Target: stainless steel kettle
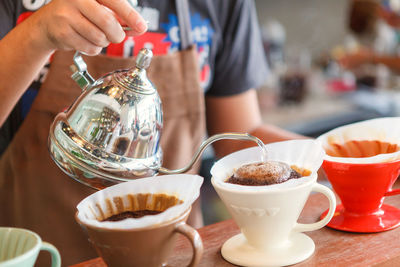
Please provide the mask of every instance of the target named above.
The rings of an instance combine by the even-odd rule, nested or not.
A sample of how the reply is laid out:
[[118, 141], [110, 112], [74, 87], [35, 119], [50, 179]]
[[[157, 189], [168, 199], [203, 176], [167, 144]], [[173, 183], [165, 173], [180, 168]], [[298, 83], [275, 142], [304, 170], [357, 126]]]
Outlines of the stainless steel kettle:
[[212, 136], [203, 143], [187, 166], [177, 170], [169, 170], [162, 167], [162, 151], [159, 145], [163, 122], [163, 117], [160, 97], [156, 89], [146, 75], [146, 69], [150, 64], [153, 55], [151, 50], [143, 48], [136, 57], [136, 66], [127, 70], [120, 70], [112, 72], [95, 81], [87, 71], [87, 66], [79, 52], [75, 53], [72, 77], [82, 89], [82, 93], [68, 110], [57, 115], [51, 126], [48, 141], [49, 151], [53, 160], [67, 175], [84, 184], [96, 189], [101, 189], [114, 184], [138, 178], [153, 176], [159, 173], [168, 174], [185, 172], [191, 168], [208, 145], [220, 139], [241, 139], [254, 141], [264, 149], [263, 143], [257, 138], [247, 134], [227, 133]]

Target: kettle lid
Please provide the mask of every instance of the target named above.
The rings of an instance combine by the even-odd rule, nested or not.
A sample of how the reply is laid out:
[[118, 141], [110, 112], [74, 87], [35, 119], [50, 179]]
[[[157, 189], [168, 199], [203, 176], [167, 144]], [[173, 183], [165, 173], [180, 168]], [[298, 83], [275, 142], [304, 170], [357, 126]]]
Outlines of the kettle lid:
[[134, 91], [138, 93], [147, 94], [152, 94], [156, 92], [156, 90], [154, 86], [148, 78], [146, 72], [146, 70], [149, 66], [153, 56], [152, 50], [146, 48], [142, 48], [136, 57], [136, 66], [128, 71], [120, 71], [115, 73], [114, 76], [117, 83], [127, 89]]

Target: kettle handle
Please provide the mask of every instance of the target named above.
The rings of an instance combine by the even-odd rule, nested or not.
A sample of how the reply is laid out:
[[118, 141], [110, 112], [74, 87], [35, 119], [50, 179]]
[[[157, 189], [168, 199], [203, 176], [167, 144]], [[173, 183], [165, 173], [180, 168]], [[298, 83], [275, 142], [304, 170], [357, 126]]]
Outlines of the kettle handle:
[[87, 65], [85, 61], [83, 59], [80, 52], [78, 50], [74, 55], [73, 60], [74, 64], [70, 66], [70, 69], [74, 72], [71, 76], [74, 81], [79, 85], [82, 90], [84, 90], [89, 86], [91, 86], [95, 81], [92, 76], [88, 73], [87, 69]]
[[158, 170], [159, 173], [168, 174], [172, 174], [183, 173], [189, 170], [199, 158], [206, 148], [211, 144], [216, 141], [225, 139], [238, 140], [248, 140], [256, 142], [258, 146], [262, 149], [262, 156], [261, 161], [266, 160], [267, 155], [267, 151], [265, 146], [263, 142], [258, 138], [247, 133], [220, 133], [222, 134], [217, 134], [210, 137], [203, 142], [189, 164], [181, 169], [171, 170], [161, 167]]

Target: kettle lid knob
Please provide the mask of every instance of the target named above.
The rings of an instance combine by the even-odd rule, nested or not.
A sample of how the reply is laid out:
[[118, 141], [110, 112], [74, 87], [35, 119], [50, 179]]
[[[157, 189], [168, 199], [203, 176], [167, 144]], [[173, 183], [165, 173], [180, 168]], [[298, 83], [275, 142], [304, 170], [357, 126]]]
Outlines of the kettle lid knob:
[[135, 60], [135, 66], [129, 70], [121, 71], [114, 72], [113, 75], [115, 79], [118, 84], [125, 88], [133, 91], [137, 93], [146, 94], [152, 94], [157, 90], [148, 78], [146, 72], [146, 68], [148, 68], [150, 64], [153, 57], [153, 53], [150, 49], [142, 48], [138, 53]]
[[140, 69], [147, 69], [149, 66], [151, 62], [153, 55], [152, 51], [151, 50], [146, 48], [142, 48], [139, 52], [136, 58], [136, 67]]

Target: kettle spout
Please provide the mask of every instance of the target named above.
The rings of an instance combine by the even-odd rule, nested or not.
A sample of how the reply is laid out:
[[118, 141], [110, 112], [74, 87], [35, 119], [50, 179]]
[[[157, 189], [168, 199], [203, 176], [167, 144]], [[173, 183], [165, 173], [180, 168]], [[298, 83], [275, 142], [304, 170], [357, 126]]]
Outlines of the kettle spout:
[[238, 140], [247, 140], [255, 142], [262, 151], [261, 156], [261, 161], [267, 161], [267, 151], [265, 146], [263, 142], [258, 138], [247, 133], [222, 133], [220, 134], [216, 134], [210, 137], [203, 142], [198, 149], [196, 153], [188, 165], [180, 169], [172, 170], [162, 167], [158, 168], [158, 172], [164, 174], [174, 174], [183, 173], [191, 169], [194, 164], [200, 157], [206, 148], [213, 143], [217, 141], [225, 139]]

